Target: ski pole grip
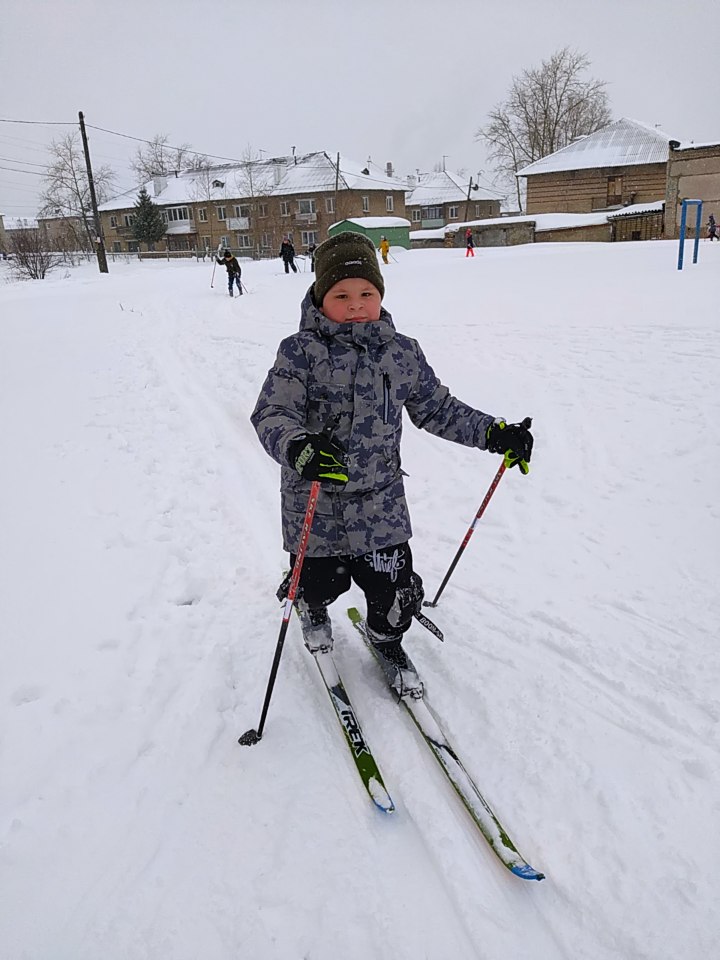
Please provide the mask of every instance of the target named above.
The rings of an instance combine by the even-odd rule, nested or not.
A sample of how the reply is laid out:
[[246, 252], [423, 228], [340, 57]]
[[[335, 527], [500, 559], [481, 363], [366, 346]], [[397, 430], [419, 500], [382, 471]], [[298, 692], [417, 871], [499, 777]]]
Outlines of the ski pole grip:
[[526, 429], [530, 429], [532, 425], [532, 418], [528, 417], [527, 417], [525, 418], [524, 418], [520, 425], [524, 428]]

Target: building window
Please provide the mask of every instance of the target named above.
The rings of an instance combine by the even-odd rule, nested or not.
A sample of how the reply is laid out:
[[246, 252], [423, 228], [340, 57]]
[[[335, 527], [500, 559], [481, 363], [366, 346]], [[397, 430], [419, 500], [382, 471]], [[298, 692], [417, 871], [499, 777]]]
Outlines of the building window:
[[609, 206], [621, 204], [622, 200], [623, 180], [622, 176], [616, 176], [614, 177], [608, 177], [607, 188], [607, 205]]
[[448, 215], [449, 219], [458, 219], [458, 206], [450, 206], [448, 211]]
[[335, 197], [325, 197], [325, 209], [328, 214], [335, 214]]
[[412, 209], [412, 222], [420, 222], [422, 218], [422, 214], [420, 209]]
[[110, 227], [113, 228], [117, 228], [118, 226], [118, 221], [116, 216], [111, 216], [110, 219]]
[[127, 248], [128, 246], [128, 252], [139, 252], [139, 241], [128, 241]]
[[229, 246], [229, 240], [228, 236], [225, 235], [220, 237], [219, 244], [223, 247], [228, 248]]
[[289, 207], [290, 207], [289, 201], [280, 201], [280, 215], [285, 217], [290, 215], [290, 211]]
[[113, 241], [112, 247], [112, 251], [116, 253], [120, 253], [122, 250], [122, 245], [120, 241]]
[[298, 212], [301, 216], [314, 215], [316, 212], [316, 206], [315, 199], [302, 199], [298, 201]]
[[394, 212], [394, 199], [392, 195], [386, 195], [386, 212]]
[[316, 231], [301, 231], [301, 242], [304, 247], [308, 247], [312, 245], [317, 245], [318, 239], [318, 235]]
[[248, 234], [243, 234], [239, 233], [236, 235], [237, 241], [237, 246], [242, 249], [251, 249], [253, 246], [253, 240], [252, 235]]
[[206, 249], [206, 250], [210, 248], [211, 237], [207, 236], [202, 236], [201, 239], [201, 246]]
[[[212, 187], [217, 189], [221, 189], [224, 188], [225, 184], [223, 181], [216, 179], [212, 181]], [[219, 219], [225, 219], [224, 215], [223, 217]]]
[[226, 220], [226, 210], [225, 206], [217, 206], [216, 209], [217, 220]]
[[268, 214], [268, 207], [267, 203], [260, 203], [258, 208], [259, 212], [259, 218], [267, 218]]
[[370, 213], [370, 200], [369, 196], [362, 196], [362, 209], [363, 213]]
[[178, 207], [176, 208], [168, 208], [166, 212], [167, 214], [167, 222], [189, 221], [190, 219], [189, 212], [187, 207]]
[[272, 246], [272, 239], [271, 234], [267, 233], [262, 233], [261, 238], [261, 246], [264, 248], [268, 248]]
[[443, 208], [440, 206], [430, 206], [422, 208], [422, 219], [426, 220], [443, 219]]
[[236, 218], [250, 218], [250, 205], [235, 205], [234, 209]]
[[201, 223], [207, 223], [207, 208], [198, 208], [198, 218]]
[[125, 228], [126, 227], [132, 227], [135, 221], [135, 216], [131, 214], [125, 214], [123, 218]]
[[475, 216], [476, 218], [480, 218], [482, 214], [481, 211], [481, 206], [478, 202], [475, 205]]

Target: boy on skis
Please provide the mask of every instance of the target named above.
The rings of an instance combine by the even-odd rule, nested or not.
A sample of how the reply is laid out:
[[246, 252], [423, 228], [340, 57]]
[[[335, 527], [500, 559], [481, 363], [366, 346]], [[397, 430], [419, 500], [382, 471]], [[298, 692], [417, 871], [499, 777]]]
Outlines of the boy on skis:
[[424, 597], [421, 578], [414, 570], [409, 542], [412, 532], [404, 491], [400, 454], [403, 408], [415, 425], [448, 440], [501, 454], [527, 474], [534, 438], [522, 424], [507, 424], [456, 399], [434, 374], [417, 341], [398, 332], [383, 305], [384, 283], [372, 241], [355, 233], [341, 233], [320, 244], [316, 252], [316, 279], [302, 301], [299, 332], [283, 340], [265, 381], [251, 419], [265, 450], [281, 465], [281, 507], [284, 545], [294, 563], [312, 480], [323, 482], [300, 579], [297, 605], [305, 644], [312, 653], [331, 650], [333, 641], [327, 607], [355, 582], [364, 593], [367, 603], [366, 633], [380, 655], [396, 671], [392, 686], [400, 696], [422, 697], [423, 686], [401, 643]]
[[231, 298], [234, 294], [234, 284], [237, 283], [238, 295], [242, 295], [243, 293], [241, 278], [241, 269], [237, 258], [233, 255], [229, 249], [225, 249], [222, 258], [217, 254], [216, 259], [217, 263], [226, 267], [228, 276], [228, 291]]

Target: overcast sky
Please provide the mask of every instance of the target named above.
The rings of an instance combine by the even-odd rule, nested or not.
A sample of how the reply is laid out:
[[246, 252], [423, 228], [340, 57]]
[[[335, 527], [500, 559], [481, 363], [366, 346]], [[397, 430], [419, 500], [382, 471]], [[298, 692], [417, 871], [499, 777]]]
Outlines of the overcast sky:
[[[607, 82], [613, 118], [628, 117], [659, 125], [677, 139], [710, 140], [720, 138], [720, 0], [303, 0], [117, 0], [3, 0], [0, 13], [0, 119], [76, 122], [80, 108], [88, 123], [140, 138], [166, 133], [173, 144], [187, 142], [200, 151], [236, 159], [250, 146], [273, 155], [323, 150], [359, 160], [392, 161], [398, 174], [429, 170], [444, 157], [448, 170], [461, 168], [491, 183], [494, 174], [474, 136], [490, 108], [504, 97], [513, 76], [567, 45], [590, 56], [592, 75]], [[15, 170], [0, 169], [0, 212], [8, 215], [33, 215], [41, 172], [50, 139], [73, 128], [0, 123], [0, 165]], [[117, 170], [122, 189], [133, 185], [126, 161], [138, 145], [108, 134], [91, 131], [93, 164], [109, 163]]]

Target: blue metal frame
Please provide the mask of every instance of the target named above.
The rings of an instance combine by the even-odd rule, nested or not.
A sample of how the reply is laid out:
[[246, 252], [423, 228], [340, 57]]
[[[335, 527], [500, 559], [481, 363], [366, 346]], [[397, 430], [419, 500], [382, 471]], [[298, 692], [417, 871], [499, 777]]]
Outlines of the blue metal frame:
[[689, 206], [694, 205], [696, 208], [696, 218], [695, 233], [693, 255], [693, 263], [697, 263], [698, 258], [700, 234], [702, 217], [702, 209], [703, 201], [694, 199], [682, 199], [682, 206], [680, 232], [679, 237], [678, 270], [683, 270], [684, 249], [686, 232], [687, 212]]

